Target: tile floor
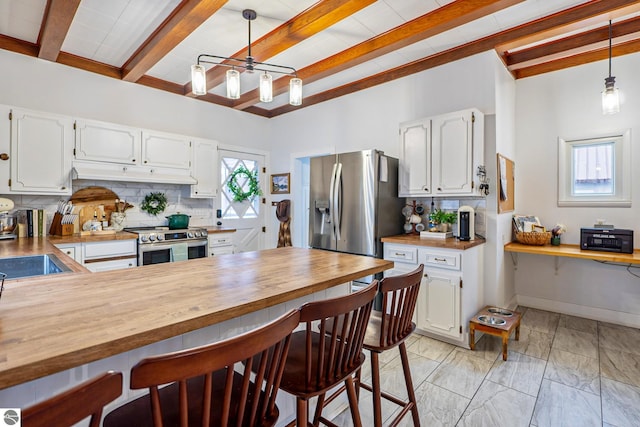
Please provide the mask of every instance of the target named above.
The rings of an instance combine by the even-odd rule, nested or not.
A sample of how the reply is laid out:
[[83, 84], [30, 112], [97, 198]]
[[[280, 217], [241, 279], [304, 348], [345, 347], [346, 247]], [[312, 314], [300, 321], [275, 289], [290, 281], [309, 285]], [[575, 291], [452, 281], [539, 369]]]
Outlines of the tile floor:
[[[520, 341], [514, 341], [512, 333], [507, 362], [502, 360], [500, 338], [483, 335], [474, 352], [415, 334], [408, 341], [408, 351], [422, 426], [581, 426], [640, 426], [640, 330], [531, 308], [518, 307], [522, 314]], [[383, 389], [393, 394], [407, 398], [397, 349], [381, 354], [381, 380]], [[370, 393], [362, 389], [360, 405], [364, 426], [373, 425]], [[333, 420], [340, 426], [352, 425], [348, 409]], [[383, 418], [388, 419], [398, 407], [383, 400]], [[400, 426], [412, 426], [411, 416], [406, 415]], [[363, 376], [369, 377], [368, 361]]]

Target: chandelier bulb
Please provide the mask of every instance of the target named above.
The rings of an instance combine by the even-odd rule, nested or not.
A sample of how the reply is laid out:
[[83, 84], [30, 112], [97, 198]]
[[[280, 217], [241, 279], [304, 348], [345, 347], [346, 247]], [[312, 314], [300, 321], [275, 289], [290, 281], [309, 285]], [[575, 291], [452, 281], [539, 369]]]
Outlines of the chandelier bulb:
[[290, 80], [289, 97], [289, 104], [293, 106], [300, 106], [302, 103], [302, 79], [295, 77]]
[[234, 68], [226, 72], [226, 82], [227, 98], [232, 99], [240, 99], [240, 73]]
[[194, 95], [199, 96], [205, 95], [207, 93], [206, 82], [206, 71], [203, 65], [195, 64], [191, 66], [192, 84], [192, 91]]
[[267, 103], [272, 101], [273, 99], [272, 80], [272, 76], [265, 71], [260, 77], [260, 81], [259, 85], [260, 91], [260, 101]]

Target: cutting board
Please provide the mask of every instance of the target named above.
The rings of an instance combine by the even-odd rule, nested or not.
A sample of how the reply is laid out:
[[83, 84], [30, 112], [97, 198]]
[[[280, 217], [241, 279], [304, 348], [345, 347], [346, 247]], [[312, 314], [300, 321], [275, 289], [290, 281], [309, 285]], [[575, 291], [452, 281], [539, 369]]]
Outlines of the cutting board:
[[115, 200], [119, 198], [117, 194], [108, 188], [97, 186], [92, 186], [81, 189], [75, 192], [69, 199], [76, 207], [79, 218], [78, 225], [81, 230], [84, 223], [93, 220], [94, 216], [94, 212], [97, 214], [98, 220], [102, 220], [102, 213], [104, 212], [107, 221], [110, 221], [111, 213], [115, 211]]

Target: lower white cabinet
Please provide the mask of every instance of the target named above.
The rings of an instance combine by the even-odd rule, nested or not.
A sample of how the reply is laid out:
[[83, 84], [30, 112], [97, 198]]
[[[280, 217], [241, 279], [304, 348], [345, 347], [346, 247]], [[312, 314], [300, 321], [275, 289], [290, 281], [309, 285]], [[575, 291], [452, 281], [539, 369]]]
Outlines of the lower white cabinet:
[[96, 242], [85, 242], [69, 244], [60, 244], [54, 245], [59, 249], [92, 272], [113, 270], [131, 268], [137, 266], [137, 241], [133, 239], [125, 240], [112, 240]]
[[232, 239], [233, 233], [212, 233], [208, 235], [209, 256], [212, 256], [226, 254], [233, 254], [234, 252], [233, 240]]
[[384, 259], [394, 261], [394, 268], [386, 272], [385, 276], [400, 274], [412, 271], [420, 264], [424, 264], [424, 271], [414, 319], [416, 323], [417, 332], [425, 335], [468, 348], [468, 321], [483, 307], [482, 288], [482, 274], [483, 244], [464, 250], [437, 247], [384, 243]]

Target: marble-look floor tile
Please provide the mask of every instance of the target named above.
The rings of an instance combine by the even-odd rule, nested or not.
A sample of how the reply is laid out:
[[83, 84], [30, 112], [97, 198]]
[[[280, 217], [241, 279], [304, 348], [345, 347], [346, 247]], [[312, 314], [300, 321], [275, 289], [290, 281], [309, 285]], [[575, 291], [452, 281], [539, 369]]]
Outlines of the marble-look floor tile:
[[[502, 342], [500, 337], [493, 336], [488, 334], [484, 334], [477, 342], [473, 351], [469, 349], [459, 348], [458, 351], [468, 352], [468, 353], [477, 357], [481, 357], [488, 361], [494, 362], [498, 356], [502, 354]], [[513, 340], [513, 333], [511, 338]]]
[[533, 415], [532, 424], [538, 427], [557, 426], [579, 426], [583, 427], [592, 426], [601, 426], [602, 422], [601, 405], [599, 396], [551, 381], [545, 379], [542, 383], [540, 391]]
[[552, 348], [543, 378], [598, 395], [600, 394], [600, 384], [598, 360], [562, 350]]
[[638, 387], [640, 387], [640, 355], [625, 352], [617, 350], [612, 350], [601, 346], [600, 351], [600, 369], [602, 377], [610, 379]]
[[520, 325], [536, 331], [553, 334], [557, 328], [560, 316], [559, 314], [547, 311], [529, 308], [522, 317]]
[[621, 427], [628, 426], [636, 426], [640, 425], [640, 392], [640, 388], [607, 379], [602, 379], [602, 399], [603, 421], [610, 424]]
[[503, 361], [501, 357], [496, 360], [487, 377], [488, 380], [527, 394], [531, 396], [536, 397], [538, 393], [545, 369], [546, 362], [544, 360], [522, 354], [516, 352], [508, 351], [508, 361]]
[[589, 319], [562, 314], [561, 313], [558, 326], [570, 329], [573, 329], [588, 333], [597, 334], [597, 321]]
[[[416, 398], [419, 410], [420, 422], [422, 426], [429, 427], [454, 427], [464, 412], [470, 401], [471, 400], [450, 391], [437, 386], [428, 382], [424, 382], [420, 387], [416, 389]], [[401, 421], [398, 427], [414, 427], [411, 414], [406, 414]], [[391, 416], [393, 417], [398, 413], [399, 409]], [[372, 424], [363, 424], [364, 425], [374, 425]]]
[[598, 338], [596, 334], [588, 333], [562, 327], [558, 327], [553, 341], [552, 348], [567, 351], [576, 354], [597, 359], [598, 357]]
[[508, 346], [508, 351], [514, 351], [542, 359], [547, 359], [553, 342], [553, 334], [541, 332], [524, 327], [521, 327], [520, 332], [520, 341], [510, 340]]
[[454, 345], [437, 340], [424, 336], [420, 336], [417, 340], [407, 347], [407, 351], [440, 362], [444, 360], [456, 347]]
[[[373, 407], [372, 394], [366, 390], [362, 389], [361, 388], [358, 408], [359, 408], [362, 426], [374, 426], [373, 413]], [[339, 426], [349, 427], [353, 427], [354, 425], [350, 408], [348, 407], [334, 418], [331, 421]], [[382, 412], [383, 424], [397, 407], [398, 406], [383, 399], [382, 402]], [[323, 415], [330, 412], [332, 408], [329, 404], [323, 411]], [[310, 418], [313, 418], [313, 413], [310, 409]]]
[[482, 382], [485, 376], [492, 366], [492, 362], [455, 349], [427, 379], [427, 381], [468, 398], [472, 398]]
[[640, 355], [640, 330], [634, 328], [604, 323], [599, 323], [599, 346], [613, 350], [617, 350]]
[[[406, 399], [408, 395], [406, 389], [404, 374], [400, 356], [380, 369], [380, 377], [381, 389], [402, 399]], [[414, 390], [438, 367], [438, 362], [432, 360], [413, 353], [408, 353], [408, 358]], [[371, 385], [371, 378], [365, 381]]]
[[526, 427], [529, 425], [535, 404], [537, 398], [490, 381], [484, 381], [480, 388], [465, 411], [457, 427], [470, 427], [519, 426]]

